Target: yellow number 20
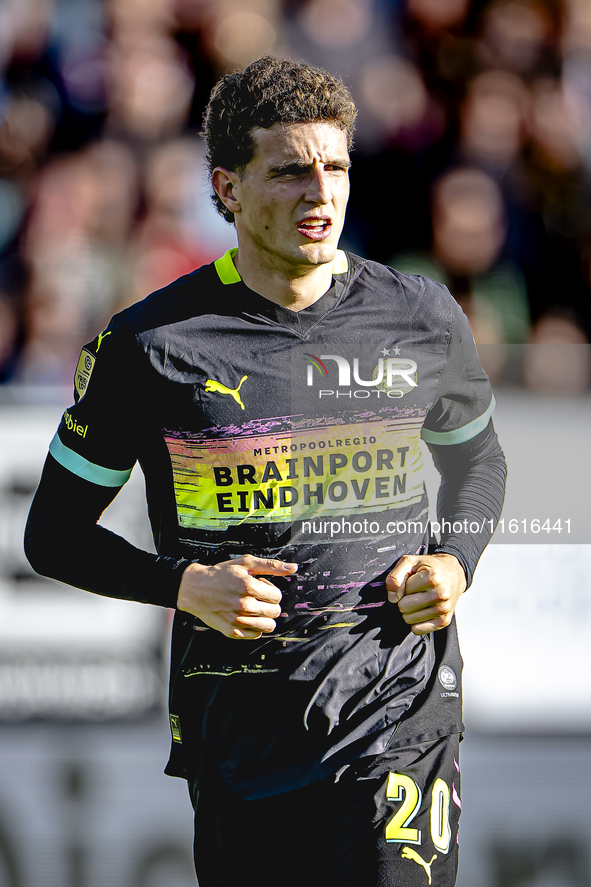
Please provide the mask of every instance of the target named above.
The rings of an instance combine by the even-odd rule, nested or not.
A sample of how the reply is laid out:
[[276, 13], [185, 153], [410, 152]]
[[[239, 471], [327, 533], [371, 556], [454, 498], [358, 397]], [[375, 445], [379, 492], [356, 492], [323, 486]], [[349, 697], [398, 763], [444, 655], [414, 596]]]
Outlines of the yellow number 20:
[[432, 793], [430, 815], [430, 828], [432, 841], [436, 849], [444, 853], [448, 852], [449, 847], [451, 840], [451, 829], [449, 821], [450, 799], [450, 793], [448, 785], [440, 778], [437, 778], [433, 786]]
[[[411, 777], [397, 772], [389, 772], [386, 790], [387, 800], [402, 802], [401, 806], [387, 824], [385, 831], [385, 837], [388, 842], [415, 844], [421, 844], [421, 831], [408, 827], [419, 811], [422, 800], [422, 794], [420, 789]], [[451, 829], [449, 821], [450, 803], [450, 795], [449, 786], [439, 777], [434, 783], [431, 794], [430, 817], [430, 827], [431, 837], [434, 847], [444, 853], [448, 852], [451, 839]]]
[[402, 801], [402, 805], [386, 826], [385, 835], [387, 842], [402, 842], [410, 844], [421, 844], [421, 832], [416, 829], [407, 827], [419, 810], [422, 802], [422, 793], [412, 778], [406, 775], [390, 771], [386, 788], [386, 796], [388, 800]]

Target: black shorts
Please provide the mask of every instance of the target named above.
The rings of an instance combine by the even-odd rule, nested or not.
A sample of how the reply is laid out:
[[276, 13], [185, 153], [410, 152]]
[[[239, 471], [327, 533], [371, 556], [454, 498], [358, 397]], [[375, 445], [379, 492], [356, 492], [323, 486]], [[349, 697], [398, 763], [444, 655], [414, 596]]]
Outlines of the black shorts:
[[453, 887], [456, 881], [458, 853], [458, 828], [460, 811], [459, 736], [455, 735], [391, 752], [347, 768], [337, 781], [331, 778], [283, 794], [252, 800], [243, 800], [228, 789], [209, 767], [198, 792], [190, 786], [195, 809], [195, 865], [200, 887], [302, 887], [429, 887]]

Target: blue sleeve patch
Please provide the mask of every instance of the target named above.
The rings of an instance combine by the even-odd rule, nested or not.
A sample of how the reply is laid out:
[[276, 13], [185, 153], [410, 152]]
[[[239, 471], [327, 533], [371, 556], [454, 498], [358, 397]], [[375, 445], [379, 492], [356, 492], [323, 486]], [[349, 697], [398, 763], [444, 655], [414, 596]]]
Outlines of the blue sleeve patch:
[[49, 447], [49, 451], [55, 460], [68, 470], [83, 479], [98, 485], [108, 487], [122, 487], [130, 477], [132, 469], [120, 471], [107, 468], [97, 465], [89, 461], [64, 445], [56, 433]]
[[496, 403], [493, 395], [490, 404], [486, 411], [479, 417], [473, 420], [467, 424], [457, 429], [445, 432], [437, 432], [423, 428], [421, 432], [421, 438], [427, 443], [439, 445], [450, 445], [462, 443], [472, 439], [486, 428], [492, 416]]

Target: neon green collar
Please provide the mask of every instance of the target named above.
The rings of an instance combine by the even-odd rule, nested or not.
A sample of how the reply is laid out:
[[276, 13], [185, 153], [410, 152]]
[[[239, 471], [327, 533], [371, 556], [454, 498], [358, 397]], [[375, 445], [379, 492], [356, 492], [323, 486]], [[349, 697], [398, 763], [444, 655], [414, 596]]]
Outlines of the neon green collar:
[[[214, 262], [220, 281], [224, 284], [231, 284], [240, 282], [241, 278], [234, 264], [233, 260], [238, 250], [238, 246], [230, 249], [221, 257]], [[333, 261], [332, 270], [333, 275], [345, 274], [348, 270], [348, 260], [345, 252], [341, 250], [337, 250], [335, 257]]]

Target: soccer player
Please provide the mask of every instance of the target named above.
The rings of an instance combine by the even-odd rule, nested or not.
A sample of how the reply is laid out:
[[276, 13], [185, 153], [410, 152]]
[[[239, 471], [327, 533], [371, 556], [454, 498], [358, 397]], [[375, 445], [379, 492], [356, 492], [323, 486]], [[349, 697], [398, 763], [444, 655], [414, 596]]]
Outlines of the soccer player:
[[[118, 314], [81, 354], [75, 375], [75, 397], [54, 438], [29, 518], [25, 550], [37, 571], [99, 594], [175, 608], [170, 691], [171, 754], [166, 772], [187, 778], [195, 812], [195, 862], [200, 887], [248, 885], [425, 885], [452, 886], [456, 878], [460, 802], [461, 668], [454, 611], [501, 511], [505, 465], [491, 422], [494, 400], [463, 313], [444, 287], [338, 250], [347, 205], [355, 107], [341, 80], [318, 68], [266, 56], [216, 84], [203, 123], [216, 205], [237, 232], [238, 248]], [[125, 483], [136, 460], [143, 469], [157, 554], [141, 551], [97, 524], [102, 512]], [[430, 448], [442, 478], [438, 504], [440, 539], [430, 536], [419, 438]], [[404, 212], [389, 189], [387, 169], [378, 168], [367, 202], [370, 213]]]

